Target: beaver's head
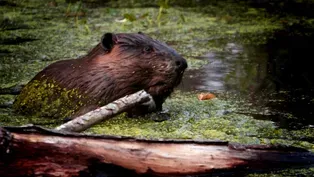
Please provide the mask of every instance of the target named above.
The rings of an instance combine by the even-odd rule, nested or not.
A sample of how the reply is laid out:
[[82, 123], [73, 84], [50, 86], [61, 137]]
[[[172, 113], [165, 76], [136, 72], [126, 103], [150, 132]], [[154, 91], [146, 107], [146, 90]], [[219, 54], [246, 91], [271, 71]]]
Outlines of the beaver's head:
[[150, 93], [157, 102], [163, 102], [165, 98], [169, 96], [175, 86], [177, 86], [181, 81], [184, 72], [187, 67], [187, 63], [185, 59], [177, 53], [174, 49], [159, 41], [153, 39], [140, 32], [135, 34], [125, 33], [116, 34], [110, 33], [106, 33], [102, 38], [100, 45], [105, 52], [105, 55], [100, 55], [94, 59], [98, 67], [102, 66], [106, 71], [107, 77], [111, 77], [116, 91], [122, 93], [128, 94], [138, 90], [143, 89]]

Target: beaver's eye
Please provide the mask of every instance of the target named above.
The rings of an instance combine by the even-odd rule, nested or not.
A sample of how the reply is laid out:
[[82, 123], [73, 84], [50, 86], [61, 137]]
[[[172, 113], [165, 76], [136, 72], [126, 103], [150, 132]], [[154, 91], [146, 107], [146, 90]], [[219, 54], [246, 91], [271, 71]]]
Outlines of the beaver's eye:
[[153, 51], [153, 48], [150, 46], [145, 46], [143, 50], [143, 52], [148, 53], [149, 53]]

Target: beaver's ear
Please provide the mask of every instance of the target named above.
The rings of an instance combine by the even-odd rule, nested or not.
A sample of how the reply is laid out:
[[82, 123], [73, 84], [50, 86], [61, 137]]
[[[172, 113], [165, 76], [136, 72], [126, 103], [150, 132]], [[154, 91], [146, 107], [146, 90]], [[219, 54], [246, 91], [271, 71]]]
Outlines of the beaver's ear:
[[102, 47], [105, 51], [110, 52], [113, 47], [116, 43], [117, 42], [117, 38], [116, 34], [110, 33], [105, 33], [102, 37], [101, 42], [100, 42]]
[[145, 35], [143, 32], [139, 31], [138, 34]]

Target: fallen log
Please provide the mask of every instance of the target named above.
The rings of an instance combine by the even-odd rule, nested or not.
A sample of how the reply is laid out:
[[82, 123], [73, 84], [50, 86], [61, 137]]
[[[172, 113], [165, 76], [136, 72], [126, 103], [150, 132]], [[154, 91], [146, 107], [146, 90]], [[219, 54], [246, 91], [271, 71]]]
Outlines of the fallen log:
[[303, 149], [291, 147], [260, 145], [242, 145], [234, 144], [223, 141], [203, 141], [181, 140], [148, 140], [117, 136], [91, 135], [54, 131], [35, 126], [28, 126], [24, 127], [6, 127], [0, 128], [0, 176], [70, 176], [79, 176], [83, 174], [90, 176], [94, 176], [93, 166], [102, 165], [112, 165], [122, 169], [117, 171], [121, 177], [121, 172], [128, 176], [135, 176], [145, 174], [160, 176], [181, 176], [211, 173], [216, 170], [253, 169], [266, 169], [280, 167], [288, 167], [302, 165], [312, 165], [314, 162], [314, 154]]

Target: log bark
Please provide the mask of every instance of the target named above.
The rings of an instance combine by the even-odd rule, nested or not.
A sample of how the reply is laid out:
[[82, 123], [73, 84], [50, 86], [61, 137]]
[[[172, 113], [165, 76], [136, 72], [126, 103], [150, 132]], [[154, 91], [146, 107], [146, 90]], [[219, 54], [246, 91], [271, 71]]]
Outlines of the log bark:
[[0, 176], [65, 176], [91, 176], [95, 175], [95, 166], [104, 165], [109, 165], [109, 170], [113, 166], [118, 168], [115, 173], [131, 176], [138, 176], [144, 174], [160, 176], [181, 176], [201, 174], [207, 174], [217, 170], [254, 169], [266, 169], [278, 167], [288, 167], [302, 165], [309, 165], [314, 164], [314, 154], [305, 150], [291, 147], [259, 145], [242, 145], [234, 144], [223, 141], [201, 141], [179, 140], [149, 140], [115, 136], [103, 136], [89, 135], [74, 133], [59, 132], [34, 126], [26, 127], [4, 127], [0, 132]]
[[136, 106], [141, 104], [152, 100], [151, 96], [146, 92], [143, 90], [140, 91], [130, 95], [128, 95], [115, 101], [97, 109], [89, 112], [81, 116], [77, 117], [70, 121], [55, 128], [55, 130], [62, 131], [77, 132], [81, 132], [102, 121], [106, 119], [108, 119], [129, 109]]

